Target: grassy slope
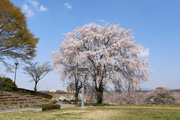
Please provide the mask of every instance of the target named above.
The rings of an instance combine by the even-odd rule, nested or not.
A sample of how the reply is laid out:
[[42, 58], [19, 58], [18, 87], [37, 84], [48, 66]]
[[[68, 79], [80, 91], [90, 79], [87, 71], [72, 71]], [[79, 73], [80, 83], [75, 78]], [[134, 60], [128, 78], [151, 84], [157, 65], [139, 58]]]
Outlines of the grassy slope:
[[[61, 110], [56, 110], [41, 112], [25, 111], [21, 112], [1, 113], [0, 114], [0, 120], [25, 120], [71, 120], [80, 120], [78, 119], [87, 120], [156, 120], [154, 119], [163, 120], [179, 120], [180, 118], [180, 109], [165, 109], [137, 108], [121, 108], [121, 106], [108, 106], [104, 107], [88, 107], [85, 109], [77, 108], [68, 108]], [[180, 108], [180, 106], [176, 106], [179, 108]]]

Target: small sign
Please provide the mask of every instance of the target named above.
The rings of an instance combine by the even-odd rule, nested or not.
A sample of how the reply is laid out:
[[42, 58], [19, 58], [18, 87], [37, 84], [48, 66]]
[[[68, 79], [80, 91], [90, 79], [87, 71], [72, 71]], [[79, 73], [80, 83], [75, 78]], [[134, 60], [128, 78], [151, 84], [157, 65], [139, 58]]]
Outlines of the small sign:
[[77, 71], [88, 71], [90, 69], [86, 68], [77, 68]]

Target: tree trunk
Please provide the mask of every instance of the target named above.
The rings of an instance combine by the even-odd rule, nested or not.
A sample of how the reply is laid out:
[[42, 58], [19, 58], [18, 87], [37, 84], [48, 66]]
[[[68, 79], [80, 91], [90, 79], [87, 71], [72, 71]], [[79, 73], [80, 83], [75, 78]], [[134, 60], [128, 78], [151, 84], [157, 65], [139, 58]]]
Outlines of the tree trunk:
[[95, 84], [96, 96], [97, 102], [98, 104], [102, 104], [103, 100], [103, 94], [104, 88], [103, 83], [103, 79], [102, 77], [100, 84], [99, 82], [99, 86], [97, 86], [96, 81], [96, 79], [94, 80]]
[[34, 90], [36, 94], [37, 91], [37, 83], [39, 82], [35, 82], [35, 85]]
[[78, 96], [79, 92], [80, 91], [76, 90], [75, 95], [75, 100], [77, 101], [78, 100]]
[[97, 102], [98, 104], [102, 104], [103, 100], [103, 91], [97, 91]]
[[103, 100], [103, 95], [104, 87], [102, 83], [102, 81], [99, 86], [99, 88], [96, 88], [97, 99], [97, 103], [102, 104]]
[[78, 100], [79, 91], [82, 86], [82, 83], [81, 86], [78, 86], [79, 81], [76, 79], [75, 87], [76, 91], [75, 96], [75, 100]]

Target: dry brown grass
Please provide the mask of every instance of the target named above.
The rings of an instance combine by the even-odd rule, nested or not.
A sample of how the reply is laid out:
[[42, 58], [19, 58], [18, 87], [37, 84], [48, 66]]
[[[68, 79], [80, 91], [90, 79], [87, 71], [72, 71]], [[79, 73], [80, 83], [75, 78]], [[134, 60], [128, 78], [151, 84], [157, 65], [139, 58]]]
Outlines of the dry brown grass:
[[110, 120], [113, 116], [113, 118], [117, 117], [118, 119], [118, 117], [123, 115], [125, 114], [120, 111], [108, 110], [109, 111], [105, 110], [104, 111], [100, 110], [95, 110], [95, 111], [87, 113], [84, 114], [82, 118], [84, 120]]
[[75, 95], [73, 94], [56, 94], [52, 93], [50, 94], [54, 97], [52, 98], [59, 99], [60, 96], [63, 96], [68, 99], [71, 99], [71, 96]]

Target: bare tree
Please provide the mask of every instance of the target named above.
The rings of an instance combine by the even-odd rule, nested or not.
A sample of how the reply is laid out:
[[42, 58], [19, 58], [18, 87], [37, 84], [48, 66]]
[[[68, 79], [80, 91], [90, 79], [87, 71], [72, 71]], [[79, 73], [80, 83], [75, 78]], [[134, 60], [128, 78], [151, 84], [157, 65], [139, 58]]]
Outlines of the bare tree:
[[32, 80], [30, 80], [35, 82], [35, 84], [34, 91], [37, 92], [37, 85], [40, 80], [51, 71], [53, 70], [50, 64], [50, 62], [46, 62], [42, 64], [41, 64], [38, 62], [32, 63], [34, 62], [30, 62], [26, 63], [29, 64], [22, 69], [25, 71], [24, 73], [30, 76], [31, 78], [32, 76]]

